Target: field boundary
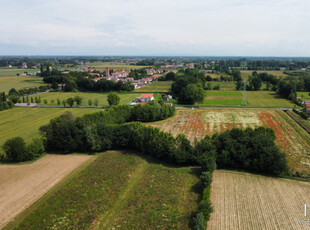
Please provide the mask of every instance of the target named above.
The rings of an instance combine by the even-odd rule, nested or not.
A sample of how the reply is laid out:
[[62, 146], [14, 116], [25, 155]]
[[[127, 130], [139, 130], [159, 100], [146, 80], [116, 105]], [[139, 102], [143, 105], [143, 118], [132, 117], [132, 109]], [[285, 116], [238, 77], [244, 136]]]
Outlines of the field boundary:
[[299, 121], [299, 119], [294, 115], [286, 111], [285, 111], [288, 116], [289, 114], [289, 118], [290, 117], [297, 123], [306, 131], [310, 134], [310, 130], [309, 127], [308, 127]]

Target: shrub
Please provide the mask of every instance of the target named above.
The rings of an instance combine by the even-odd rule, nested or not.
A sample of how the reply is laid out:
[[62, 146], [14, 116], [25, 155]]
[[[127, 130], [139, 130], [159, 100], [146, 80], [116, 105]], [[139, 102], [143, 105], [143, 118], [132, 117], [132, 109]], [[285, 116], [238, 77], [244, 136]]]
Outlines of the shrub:
[[36, 139], [33, 139], [31, 143], [28, 145], [26, 149], [27, 153], [31, 159], [37, 158], [38, 157], [44, 153], [45, 151], [44, 145], [42, 139], [38, 138], [34, 138]]
[[193, 221], [194, 222], [194, 226], [193, 229], [196, 230], [205, 230], [206, 228], [204, 216], [202, 213], [197, 213], [196, 216]]
[[28, 154], [26, 150], [26, 145], [23, 138], [19, 137], [15, 137], [15, 138], [8, 139], [3, 145], [3, 148], [5, 152], [7, 159], [11, 161], [18, 162], [29, 160], [31, 159]]
[[212, 179], [212, 172], [202, 172], [202, 176], [201, 174], [200, 178], [205, 188], [206, 187], [207, 187], [211, 185]]

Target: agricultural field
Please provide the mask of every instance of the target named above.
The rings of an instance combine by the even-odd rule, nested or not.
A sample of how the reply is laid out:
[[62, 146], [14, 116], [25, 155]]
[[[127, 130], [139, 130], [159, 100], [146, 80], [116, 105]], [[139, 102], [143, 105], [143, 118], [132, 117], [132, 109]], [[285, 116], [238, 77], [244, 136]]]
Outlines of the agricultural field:
[[0, 228], [5, 227], [3, 226], [12, 220], [19, 214], [26, 209], [33, 203], [41, 197], [53, 187], [79, 166], [94, 158], [94, 156], [80, 155], [45, 155], [45, 156], [30, 164], [12, 165], [0, 165], [0, 175], [5, 175], [5, 177], [1, 177], [0, 184]]
[[[264, 108], [291, 108], [295, 105], [292, 102], [286, 99], [279, 97], [275, 92], [271, 91], [247, 91], [246, 93], [247, 107]], [[202, 103], [196, 104], [202, 107], [242, 107], [243, 95], [243, 91], [238, 91], [208, 90], [205, 92], [206, 96]]]
[[5, 68], [7, 67], [3, 68], [3, 67], [1, 68], [0, 69], [0, 78], [3, 77], [14, 76], [18, 76], [15, 74], [20, 74], [25, 72], [29, 73], [33, 73], [39, 71], [38, 69], [25, 69], [9, 68]]
[[[256, 71], [257, 73], [261, 73], [265, 72], [269, 74], [271, 74], [277, 77], [278, 78], [288, 76], [286, 73], [285, 75], [283, 71], [269, 70], [263, 70], [261, 71]], [[250, 70], [241, 70], [241, 75], [243, 80], [248, 80], [248, 77], [253, 74], [251, 73], [254, 71]]]
[[[43, 101], [45, 98], [48, 102], [47, 105], [57, 105], [57, 99], [58, 97], [61, 101], [67, 99], [71, 97], [79, 96], [83, 98], [82, 104], [80, 105], [85, 106], [89, 106], [88, 104], [88, 100], [91, 99], [93, 103], [97, 99], [99, 103], [99, 106], [108, 106], [107, 97], [108, 93], [103, 93], [83, 92], [49, 92], [41, 94], [37, 95], [40, 96], [42, 100], [42, 104], [43, 106]], [[119, 93], [120, 99], [121, 97], [120, 104], [126, 104], [133, 100], [141, 95], [141, 93], [134, 93], [128, 92], [130, 93]], [[63, 106], [62, 104], [59, 106]], [[91, 105], [94, 106], [94, 104]]]
[[39, 127], [48, 123], [52, 119], [68, 111], [72, 112], [76, 117], [84, 115], [84, 114], [98, 111], [101, 109], [89, 108], [55, 108], [15, 108], [7, 110], [0, 111], [0, 150], [2, 149], [2, 145], [7, 139], [19, 136], [24, 138], [26, 142], [30, 142], [34, 137], [39, 137]]
[[38, 87], [42, 85], [46, 85], [43, 82], [42, 78], [33, 76], [8, 76], [4, 77], [0, 77], [0, 92], [3, 92], [8, 93], [11, 88], [20, 89], [25, 88]]
[[290, 230], [309, 229], [309, 225], [300, 225], [298, 220], [302, 221], [309, 218], [304, 216], [304, 204], [310, 204], [310, 198], [309, 194], [310, 188], [310, 183], [292, 180], [268, 177], [253, 174], [222, 170], [216, 170], [213, 174], [213, 181], [211, 187], [211, 200], [214, 210], [208, 223], [207, 230], [233, 230], [238, 229], [242, 230], [253, 229], [259, 229], [272, 230], [276, 229], [283, 230]]
[[149, 66], [142, 66], [130, 65], [123, 63], [118, 63], [116, 64], [104, 62], [99, 62], [89, 63], [89, 62], [84, 65], [87, 65], [91, 67], [93, 67], [97, 69], [106, 69], [106, 68], [118, 70], [126, 70], [137, 69], [146, 68]]
[[300, 97], [304, 100], [310, 100], [310, 92], [297, 92], [297, 97]]
[[204, 100], [199, 106], [224, 106], [241, 107], [242, 101], [242, 95], [241, 91], [213, 91], [209, 90], [207, 91], [206, 92], [206, 96]]
[[134, 90], [134, 92], [154, 92], [161, 92], [166, 93], [170, 91], [173, 81], [156, 81], [152, 83], [141, 88]]
[[145, 123], [148, 125], [159, 128], [163, 131], [170, 132], [175, 136], [181, 133], [185, 134], [194, 145], [195, 139], [199, 140], [206, 135], [212, 135], [217, 132], [221, 132], [228, 129], [237, 128], [242, 128], [264, 126], [274, 129], [276, 136], [276, 143], [282, 151], [286, 153], [287, 160], [293, 174], [297, 173], [302, 176], [310, 176], [310, 135], [303, 129], [284, 112], [279, 110], [268, 110], [232, 109], [225, 109], [209, 110], [177, 110], [177, 115], [166, 120], [152, 123]]
[[233, 82], [223, 81], [212, 81], [210, 82], [206, 82], [206, 86], [209, 83], [211, 83], [211, 86], [212, 88], [218, 85], [220, 86], [220, 90], [223, 91], [228, 91], [235, 90], [236, 82], [232, 81]]
[[274, 108], [290, 108], [294, 107], [294, 103], [289, 100], [280, 97], [273, 91], [247, 91], [246, 93], [246, 97], [248, 105], [248, 107], [255, 107]]
[[200, 186], [198, 176], [200, 169], [191, 167], [181, 168], [169, 167], [158, 164], [151, 159], [145, 159], [136, 154], [116, 151], [109, 151], [99, 154], [94, 161], [73, 177], [45, 196], [37, 203], [17, 218], [17, 220], [9, 225], [5, 229], [130, 229], [188, 229], [192, 213], [196, 211], [199, 198]]

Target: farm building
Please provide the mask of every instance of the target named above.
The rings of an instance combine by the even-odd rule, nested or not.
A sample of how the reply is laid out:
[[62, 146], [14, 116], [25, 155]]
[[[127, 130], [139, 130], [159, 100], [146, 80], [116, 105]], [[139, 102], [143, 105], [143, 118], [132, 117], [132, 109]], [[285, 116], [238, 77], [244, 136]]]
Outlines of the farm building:
[[67, 84], [58, 84], [58, 89], [60, 90], [64, 90], [65, 89], [65, 85]]
[[138, 98], [136, 98], [136, 101], [138, 99], [140, 103], [141, 102], [147, 102], [153, 100], [154, 100], [154, 95], [152, 94], [140, 94], [142, 95]]

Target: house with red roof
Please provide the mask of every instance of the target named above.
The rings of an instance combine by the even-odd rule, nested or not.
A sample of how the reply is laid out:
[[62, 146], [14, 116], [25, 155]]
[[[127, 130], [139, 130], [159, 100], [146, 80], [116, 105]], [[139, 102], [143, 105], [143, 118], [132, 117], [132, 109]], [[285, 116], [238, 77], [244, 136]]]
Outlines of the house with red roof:
[[139, 96], [139, 101], [142, 102], [146, 102], [154, 100], [154, 95], [152, 94], [141, 94], [140, 98]]

